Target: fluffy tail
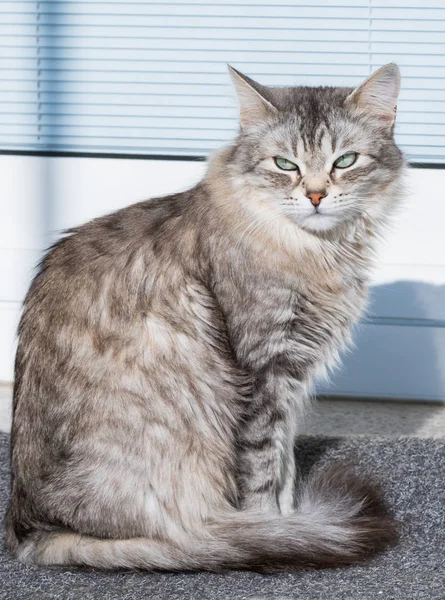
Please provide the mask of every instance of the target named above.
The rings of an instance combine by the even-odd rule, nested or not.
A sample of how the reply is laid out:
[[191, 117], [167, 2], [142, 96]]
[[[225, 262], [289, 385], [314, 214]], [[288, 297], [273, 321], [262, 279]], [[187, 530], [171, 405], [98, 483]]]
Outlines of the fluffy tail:
[[289, 516], [270, 516], [241, 511], [207, 526], [205, 533], [180, 546], [165, 542], [143, 538], [121, 540], [97, 539], [67, 531], [54, 532], [35, 531], [16, 547], [14, 552], [20, 560], [37, 564], [90, 566], [103, 569], [194, 570], [216, 570], [237, 568], [267, 570], [313, 566], [336, 566], [358, 562], [382, 549], [396, 538], [394, 521], [389, 518], [376, 490], [345, 467], [334, 466], [309, 479], [302, 493], [296, 512]]

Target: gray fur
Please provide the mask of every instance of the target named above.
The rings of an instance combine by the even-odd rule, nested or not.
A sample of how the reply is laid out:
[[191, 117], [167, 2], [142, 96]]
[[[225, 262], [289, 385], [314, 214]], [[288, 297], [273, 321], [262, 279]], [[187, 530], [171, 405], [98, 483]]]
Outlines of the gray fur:
[[[366, 287], [374, 242], [401, 197], [404, 160], [393, 139], [394, 106], [398, 90], [398, 69], [389, 64], [356, 90], [340, 88], [266, 88], [231, 70], [240, 100], [242, 129], [233, 144], [212, 156], [204, 180], [185, 193], [139, 203], [69, 231], [46, 255], [27, 296], [19, 329], [12, 438], [12, 496], [7, 518], [7, 546], [20, 560], [42, 564], [77, 564], [108, 568], [185, 569], [254, 568], [261, 569], [355, 562], [384, 546], [395, 534], [375, 491], [347, 469], [335, 467], [297, 488], [297, 509], [293, 487], [297, 478], [293, 444], [314, 379], [335, 364], [366, 304]], [[350, 151], [360, 153], [357, 164], [343, 171], [330, 168], [336, 156]], [[297, 163], [301, 171], [281, 172], [272, 159], [279, 155]], [[307, 195], [316, 188], [325, 193], [317, 212]]]

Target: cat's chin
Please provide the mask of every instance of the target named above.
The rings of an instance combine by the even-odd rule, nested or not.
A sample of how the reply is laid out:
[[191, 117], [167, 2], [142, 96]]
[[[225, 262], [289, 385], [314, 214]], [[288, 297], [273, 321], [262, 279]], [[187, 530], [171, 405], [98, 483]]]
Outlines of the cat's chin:
[[337, 217], [330, 215], [319, 213], [315, 213], [306, 217], [299, 223], [301, 227], [312, 232], [325, 232], [333, 229], [339, 225], [339, 221]]

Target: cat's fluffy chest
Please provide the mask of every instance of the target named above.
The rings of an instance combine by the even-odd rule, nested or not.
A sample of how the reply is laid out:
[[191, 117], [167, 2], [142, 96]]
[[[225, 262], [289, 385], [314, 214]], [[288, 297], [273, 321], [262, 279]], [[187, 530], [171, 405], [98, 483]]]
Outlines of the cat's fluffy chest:
[[349, 343], [351, 328], [358, 320], [366, 305], [367, 289], [365, 282], [367, 278], [367, 262], [364, 256], [356, 255], [353, 261], [349, 252], [341, 252], [331, 256], [326, 254], [301, 256], [295, 261], [292, 256], [266, 253], [244, 256], [244, 261], [230, 261], [230, 252], [227, 259], [220, 267], [214, 290], [225, 317], [231, 342], [241, 366], [256, 370], [273, 361], [297, 373], [305, 380], [337, 362], [339, 351]]

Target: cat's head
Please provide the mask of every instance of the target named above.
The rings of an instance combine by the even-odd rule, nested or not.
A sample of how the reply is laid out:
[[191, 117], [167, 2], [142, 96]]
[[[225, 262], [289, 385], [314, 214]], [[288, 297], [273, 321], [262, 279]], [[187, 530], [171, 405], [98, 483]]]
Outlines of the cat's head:
[[394, 185], [404, 166], [403, 155], [394, 142], [394, 125], [400, 82], [399, 68], [394, 64], [389, 64], [379, 69], [356, 89], [337, 87], [306, 87], [274, 88], [262, 86], [230, 67], [230, 71], [240, 104], [240, 133], [232, 148], [229, 161], [231, 171], [238, 182], [244, 181], [250, 188], [258, 191], [258, 196], [270, 203], [282, 214], [302, 228], [317, 234], [334, 230], [364, 215], [390, 209], [390, 203], [395, 201]]

